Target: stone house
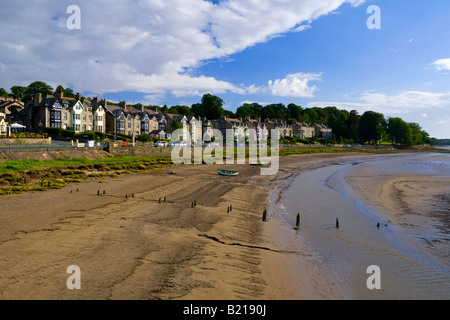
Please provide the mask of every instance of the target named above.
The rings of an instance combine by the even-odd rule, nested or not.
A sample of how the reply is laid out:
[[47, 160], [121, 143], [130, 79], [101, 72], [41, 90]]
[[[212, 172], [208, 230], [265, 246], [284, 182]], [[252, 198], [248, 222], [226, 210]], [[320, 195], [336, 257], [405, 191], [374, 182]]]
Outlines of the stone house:
[[290, 125], [285, 121], [277, 119], [266, 119], [264, 122], [267, 130], [268, 132], [268, 136], [272, 138], [272, 130], [278, 130], [279, 135], [280, 139], [282, 137], [292, 137], [293, 135], [293, 129], [292, 125]]
[[323, 124], [315, 124], [314, 126], [315, 132], [315, 136], [317, 137], [321, 137], [324, 139], [332, 139], [333, 137], [332, 129], [328, 126]]
[[293, 132], [293, 136], [299, 138], [305, 139], [308, 138], [312, 138], [316, 136], [315, 133], [315, 127], [312, 125], [308, 123], [304, 122], [295, 122], [292, 124]]
[[225, 116], [223, 116], [219, 119], [211, 120], [212, 128], [218, 130], [222, 133], [225, 142], [227, 138], [227, 130], [233, 130], [233, 139], [240, 139], [244, 138], [248, 136], [248, 131], [249, 127], [246, 123], [238, 119], [228, 118]]

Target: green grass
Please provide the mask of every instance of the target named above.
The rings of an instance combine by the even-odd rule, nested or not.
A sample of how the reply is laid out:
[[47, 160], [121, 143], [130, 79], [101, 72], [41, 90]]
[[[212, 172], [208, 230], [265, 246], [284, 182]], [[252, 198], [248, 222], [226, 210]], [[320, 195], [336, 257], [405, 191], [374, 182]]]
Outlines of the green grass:
[[70, 159], [61, 159], [44, 161], [34, 160], [23, 160], [0, 162], [0, 195], [20, 193], [31, 191], [44, 191], [50, 189], [58, 189], [63, 187], [69, 183], [77, 183], [92, 178], [113, 177], [117, 177], [122, 174], [152, 170], [159, 170], [164, 167], [173, 165], [170, 157], [142, 157], [121, 156], [117, 157], [113, 157], [94, 159], [86, 159], [82, 158]]
[[170, 157], [141, 157], [121, 156], [119, 157], [115, 157], [92, 159], [79, 158], [69, 159], [45, 160], [46, 161], [28, 159], [26, 160], [17, 160], [2, 162], [0, 162], [0, 173], [15, 172], [22, 172], [32, 170], [47, 169], [65, 167], [74, 169], [76, 168], [80, 169], [99, 168], [103, 165], [105, 167], [116, 168], [137, 167], [140, 165], [167, 164], [171, 161]]

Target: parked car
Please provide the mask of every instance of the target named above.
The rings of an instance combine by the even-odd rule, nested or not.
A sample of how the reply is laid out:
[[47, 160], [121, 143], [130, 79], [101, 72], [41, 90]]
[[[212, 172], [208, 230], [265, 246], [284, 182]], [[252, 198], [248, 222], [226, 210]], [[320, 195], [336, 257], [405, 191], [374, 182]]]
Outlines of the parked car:
[[179, 143], [177, 142], [172, 142], [174, 141], [170, 142], [167, 144], [167, 147], [175, 147], [179, 145]]
[[168, 144], [164, 141], [157, 141], [156, 143], [155, 141], [154, 147], [164, 147]]
[[218, 147], [221, 145], [218, 143], [214, 142], [210, 142], [209, 144], [208, 142], [206, 146], [211, 147]]
[[188, 142], [184, 141], [181, 142], [180, 141], [178, 145], [182, 147], [186, 147], [192, 145]]

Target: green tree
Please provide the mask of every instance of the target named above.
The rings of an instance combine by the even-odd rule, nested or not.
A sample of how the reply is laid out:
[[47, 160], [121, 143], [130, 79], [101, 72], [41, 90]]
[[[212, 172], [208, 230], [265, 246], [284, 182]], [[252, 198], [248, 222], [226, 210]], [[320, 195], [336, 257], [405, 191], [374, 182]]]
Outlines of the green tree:
[[27, 88], [26, 87], [18, 86], [14, 86], [10, 89], [15, 99], [20, 99], [18, 100], [24, 101]]
[[188, 106], [182, 105], [178, 105], [170, 107], [168, 112], [172, 114], [178, 114], [188, 116], [193, 116], [194, 114], [194, 112]]
[[57, 90], [62, 89], [64, 97], [73, 98], [77, 97], [76, 96], [76, 95], [72, 89], [70, 88], [65, 88], [61, 85], [59, 85], [56, 89], [55, 94]]
[[261, 118], [263, 107], [257, 103], [253, 103], [249, 104], [250, 103], [244, 103], [241, 107], [237, 108], [235, 116], [240, 119], [244, 119], [248, 117], [252, 119], [256, 119]]
[[172, 124], [173, 130], [182, 129], [183, 127], [182, 123], [179, 121], [181, 120], [175, 119], [174, 118]]
[[289, 111], [283, 104], [279, 103], [277, 104], [272, 104], [265, 106], [262, 110], [261, 116], [263, 120], [268, 119], [276, 119], [285, 120], [289, 118]]
[[289, 104], [287, 108], [288, 108], [289, 112], [289, 118], [294, 119], [297, 121], [301, 120], [300, 119], [302, 109], [303, 110], [301, 106], [296, 105], [292, 103], [290, 104]]
[[358, 129], [358, 133], [359, 139], [363, 142], [367, 142], [371, 143], [376, 144], [381, 140], [385, 131], [386, 121], [383, 114], [372, 111], [367, 111], [361, 117]]
[[422, 131], [422, 129], [419, 124], [415, 123], [408, 123], [408, 125], [411, 129], [412, 133], [412, 141], [414, 145], [425, 144], [424, 139]]
[[400, 118], [389, 118], [387, 125], [387, 132], [389, 136], [391, 143], [397, 145], [404, 145], [409, 146], [413, 144], [412, 135], [412, 131], [406, 122], [405, 122]]
[[4, 88], [0, 88], [0, 97], [2, 97], [6, 99], [7, 97], [8, 99], [9, 94]]
[[167, 105], [164, 105], [161, 109], [160, 107], [160, 112], [164, 114], [170, 113], [169, 112], [169, 107], [168, 109]]
[[337, 137], [341, 137], [342, 138], [346, 137], [348, 129], [346, 124], [345, 123], [342, 119], [336, 117], [334, 113], [331, 113], [329, 117], [328, 116], [328, 121], [327, 125], [331, 128], [336, 135]]
[[202, 103], [206, 118], [211, 119], [217, 119], [221, 117], [224, 113], [223, 105], [224, 103], [222, 99], [216, 96], [209, 94], [205, 94], [202, 98]]
[[358, 137], [358, 132], [357, 134], [359, 124], [361, 117], [356, 110], [352, 110], [351, 112], [350, 110], [349, 118], [347, 124], [348, 130], [347, 134], [348, 138], [354, 140], [352, 141], [357, 141]]
[[44, 82], [40, 81], [35, 81], [28, 86], [26, 91], [24, 100], [25, 102], [33, 99], [33, 98], [36, 93], [40, 93], [44, 96], [49, 94], [53, 94], [54, 91], [52, 87]]
[[201, 117], [205, 117], [210, 120], [214, 119], [218, 119], [225, 114], [225, 110], [223, 108], [223, 103], [224, 103], [222, 99], [216, 96], [212, 95], [208, 93], [208, 94], [203, 95], [201, 103], [193, 104], [191, 108], [195, 116]]

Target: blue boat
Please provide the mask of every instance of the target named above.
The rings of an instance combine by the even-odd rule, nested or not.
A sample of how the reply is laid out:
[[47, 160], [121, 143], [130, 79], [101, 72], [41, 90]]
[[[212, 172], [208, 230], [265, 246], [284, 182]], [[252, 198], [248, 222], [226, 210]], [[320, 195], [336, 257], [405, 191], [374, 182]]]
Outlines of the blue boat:
[[239, 174], [239, 172], [235, 171], [225, 170], [221, 170], [219, 169], [218, 171], [219, 175], [230, 176], [238, 176]]

